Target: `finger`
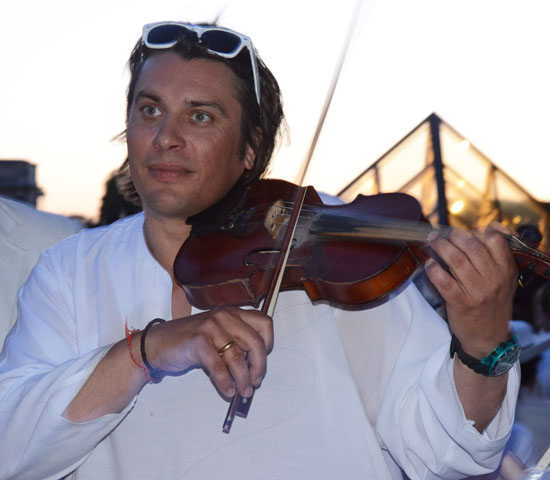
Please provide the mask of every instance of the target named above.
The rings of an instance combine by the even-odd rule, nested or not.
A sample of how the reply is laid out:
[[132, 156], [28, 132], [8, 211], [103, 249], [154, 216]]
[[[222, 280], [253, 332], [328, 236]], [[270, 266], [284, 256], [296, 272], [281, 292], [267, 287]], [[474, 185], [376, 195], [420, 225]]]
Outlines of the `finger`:
[[273, 323], [271, 318], [260, 312], [253, 310], [246, 310], [232, 307], [224, 309], [222, 322], [224, 327], [237, 342], [240, 348], [247, 353], [251, 381], [255, 386], [259, 386], [266, 372], [267, 364], [267, 354], [273, 347]]
[[430, 257], [425, 263], [425, 271], [428, 277], [443, 299], [447, 304], [452, 302], [456, 298], [460, 298], [464, 296], [464, 291], [458, 284], [455, 278], [442, 267], [437, 261]]
[[244, 323], [240, 325], [238, 329], [231, 330], [240, 347], [248, 354], [248, 365], [250, 373], [250, 378], [253, 385], [258, 387], [266, 373], [267, 365], [267, 354], [273, 347], [273, 323], [270, 318], [258, 312], [251, 310], [241, 310], [240, 313]]
[[[259, 386], [266, 372], [267, 364], [267, 354], [273, 345], [273, 327], [271, 318], [260, 312], [253, 310], [245, 310], [233, 307], [226, 307], [215, 312], [216, 319], [215, 326], [224, 330], [231, 339], [235, 340], [242, 351], [247, 353], [247, 363], [242, 354], [238, 359], [232, 351], [228, 364], [240, 394], [249, 388], [251, 382], [255, 386]], [[242, 369], [243, 361], [249, 370], [245, 374]], [[216, 339], [213, 344], [221, 346], [220, 340]]]
[[251, 348], [250, 343], [240, 340], [238, 341], [246, 345], [244, 349], [246, 352], [246, 362], [248, 370], [249, 378], [250, 383], [256, 387], [259, 387], [266, 373], [267, 367], [267, 353], [262, 342]]
[[239, 394], [245, 397], [248, 397], [252, 395], [253, 391], [249, 366], [243, 351], [236, 342], [229, 348], [223, 352], [220, 351], [218, 355], [225, 364], [233, 380]]
[[245, 310], [239, 309], [240, 315], [243, 321], [257, 332], [263, 340], [264, 346], [267, 353], [271, 352], [273, 347], [274, 339], [273, 322], [271, 318], [264, 314], [255, 310]]
[[248, 363], [244, 352], [235, 341], [232, 347], [226, 350], [220, 355], [220, 350], [212, 344], [202, 349], [200, 359], [201, 363], [208, 373], [213, 383], [220, 392], [227, 397], [232, 397], [237, 390], [242, 396], [249, 397], [253, 392], [250, 372]]
[[245, 355], [246, 342], [239, 342], [239, 338], [247, 338], [245, 333], [259, 336], [239, 318], [239, 309], [232, 309], [220, 308], [207, 313], [208, 317], [203, 324], [203, 328], [206, 333], [204, 337], [206, 345], [200, 351], [205, 355], [201, 357], [201, 362], [208, 372], [213, 383], [223, 394], [229, 397], [234, 395], [236, 390], [244, 396], [251, 396], [252, 390], [249, 368]]
[[226, 364], [220, 356], [216, 347], [210, 342], [204, 342], [203, 347], [196, 350], [199, 352], [199, 362], [208, 373], [212, 382], [221, 393], [227, 397], [231, 397], [235, 394], [236, 390], [234, 381]]
[[[272, 320], [260, 312], [232, 307], [223, 307], [197, 315], [201, 333], [195, 339], [192, 350], [197, 352], [198, 364], [202, 364], [209, 373], [213, 382], [222, 393], [229, 396], [234, 395], [234, 387], [242, 396], [250, 396], [252, 384], [259, 386], [265, 374], [267, 363], [266, 359], [267, 353], [266, 342], [270, 349], [273, 344], [273, 333]], [[236, 341], [235, 345], [219, 355], [219, 350], [231, 341]], [[245, 352], [248, 356], [248, 362], [246, 357]]]
[[[459, 287], [467, 294], [473, 293], [471, 288], [475, 288], [481, 282], [481, 270], [484, 265], [490, 265], [490, 256], [485, 250], [482, 242], [471, 234], [460, 230], [452, 230], [448, 238], [438, 237], [434, 239], [430, 242], [430, 246], [445, 263]], [[442, 287], [446, 289], [452, 288], [448, 278], [438, 273], [438, 277], [445, 280]]]
[[[484, 245], [489, 254], [492, 259], [503, 273], [512, 276], [516, 273], [517, 267], [510, 248], [502, 232], [491, 227], [489, 227], [482, 231], [475, 231], [474, 234]], [[501, 224], [495, 222], [497, 226]]]
[[513, 232], [509, 229], [500, 223], [500, 222], [493, 220], [489, 225], [489, 227], [500, 232], [504, 234], [512, 234]]
[[[217, 311], [212, 313], [216, 318], [210, 327], [210, 334], [212, 349], [208, 349], [208, 354], [203, 363], [209, 372], [212, 380], [217, 387], [227, 396], [233, 396], [236, 390], [243, 396], [249, 397], [252, 393], [251, 373], [245, 354], [250, 343], [248, 336], [259, 336], [251, 327], [238, 318], [235, 312]], [[264, 342], [260, 339], [260, 344]]]
[[[450, 238], [454, 246], [455, 246], [466, 256], [467, 260], [466, 264], [469, 268], [471, 265], [471, 270], [477, 272], [480, 276], [493, 274], [494, 266], [494, 261], [484, 242], [477, 236], [473, 233], [460, 230], [453, 230]], [[464, 273], [468, 271], [468, 269], [464, 269]]]

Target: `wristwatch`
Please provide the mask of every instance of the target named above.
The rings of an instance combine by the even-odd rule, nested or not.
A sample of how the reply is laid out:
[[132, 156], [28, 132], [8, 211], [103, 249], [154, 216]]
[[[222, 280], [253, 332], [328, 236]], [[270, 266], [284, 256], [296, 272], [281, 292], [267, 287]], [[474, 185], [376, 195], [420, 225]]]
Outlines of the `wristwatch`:
[[503, 374], [510, 370], [514, 364], [519, 359], [520, 353], [520, 349], [517, 337], [514, 335], [507, 341], [500, 344], [488, 355], [480, 360], [471, 356], [464, 351], [457, 337], [453, 333], [450, 348], [450, 355], [452, 359], [455, 353], [462, 362], [477, 373], [487, 376], [492, 377], [498, 376]]

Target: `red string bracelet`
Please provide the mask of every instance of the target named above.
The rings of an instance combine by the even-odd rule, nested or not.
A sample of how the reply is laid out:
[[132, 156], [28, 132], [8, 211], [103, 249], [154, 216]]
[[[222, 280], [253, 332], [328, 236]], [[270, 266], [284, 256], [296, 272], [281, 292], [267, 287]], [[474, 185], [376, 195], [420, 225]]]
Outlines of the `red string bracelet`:
[[128, 345], [128, 348], [131, 359], [135, 365], [137, 365], [143, 372], [145, 376], [149, 382], [153, 383], [154, 381], [146, 367], [137, 362], [132, 352], [132, 338], [133, 334], [140, 332], [140, 330], [129, 330], [127, 324], [127, 320], [125, 323], [125, 333]]

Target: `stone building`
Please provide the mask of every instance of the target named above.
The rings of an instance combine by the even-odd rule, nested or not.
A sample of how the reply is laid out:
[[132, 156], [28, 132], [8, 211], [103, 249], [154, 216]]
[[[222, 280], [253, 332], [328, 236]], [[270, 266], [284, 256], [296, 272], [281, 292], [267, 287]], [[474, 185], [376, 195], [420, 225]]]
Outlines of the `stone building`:
[[35, 177], [36, 167], [34, 164], [23, 160], [0, 160], [0, 195], [24, 202], [36, 207], [38, 197], [43, 194], [42, 190], [37, 186]]

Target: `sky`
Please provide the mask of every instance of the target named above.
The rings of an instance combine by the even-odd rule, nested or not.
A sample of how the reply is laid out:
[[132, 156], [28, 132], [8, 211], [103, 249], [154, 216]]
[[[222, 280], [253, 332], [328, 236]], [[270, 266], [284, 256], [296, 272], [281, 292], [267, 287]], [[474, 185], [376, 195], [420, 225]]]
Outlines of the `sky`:
[[[0, 159], [23, 159], [37, 165], [37, 184], [46, 192], [37, 205], [42, 210], [97, 219], [106, 179], [125, 158], [125, 144], [111, 140], [125, 128], [126, 62], [144, 24], [159, 20], [210, 21], [217, 18], [220, 24], [248, 34], [281, 85], [289, 132], [273, 161], [270, 176], [295, 181], [311, 144], [337, 65], [344, 58], [340, 75], [305, 181], [323, 192], [335, 194], [434, 111], [540, 201], [550, 201], [550, 93], [549, 30], [550, 4], [547, 0], [357, 0], [177, 0], [96, 0], [90, 3], [79, 0], [3, 0], [0, 4], [2, 58], [0, 90], [3, 94], [3, 113], [0, 117]], [[353, 32], [348, 50], [342, 55], [349, 31]]]

